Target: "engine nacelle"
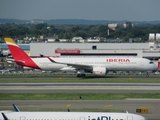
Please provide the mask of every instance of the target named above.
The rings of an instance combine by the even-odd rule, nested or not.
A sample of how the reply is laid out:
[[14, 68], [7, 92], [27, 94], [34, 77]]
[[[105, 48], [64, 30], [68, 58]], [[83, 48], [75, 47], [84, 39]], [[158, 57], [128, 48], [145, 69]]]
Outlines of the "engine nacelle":
[[94, 75], [105, 76], [106, 75], [108, 71], [107, 71], [106, 67], [93, 67], [93, 73]]

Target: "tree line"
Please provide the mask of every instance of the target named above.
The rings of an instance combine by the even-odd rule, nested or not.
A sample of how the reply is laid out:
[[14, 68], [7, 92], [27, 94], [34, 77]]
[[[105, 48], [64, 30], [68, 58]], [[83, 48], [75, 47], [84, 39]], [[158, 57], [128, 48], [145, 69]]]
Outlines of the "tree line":
[[[49, 25], [45, 23], [42, 23], [38, 24], [1, 24], [0, 27], [0, 38], [2, 39], [5, 37], [11, 37], [11, 38], [23, 40], [23, 38], [27, 36], [30, 37], [34, 37], [39, 38], [40, 36], [44, 36], [44, 38], [53, 38], [53, 36], [57, 36], [57, 39], [71, 39], [74, 37], [81, 37], [85, 39], [85, 38], [92, 37], [102, 37], [108, 39], [118, 39], [116, 38], [122, 39], [125, 41], [123, 42], [128, 42], [129, 38], [139, 38], [139, 42], [145, 42], [148, 40], [149, 34], [150, 33], [160, 33], [160, 26], [136, 26], [132, 28], [124, 28], [121, 26], [117, 27], [116, 30], [112, 30], [107, 27], [109, 26], [105, 25]], [[109, 34], [108, 35], [108, 31], [109, 29]]]

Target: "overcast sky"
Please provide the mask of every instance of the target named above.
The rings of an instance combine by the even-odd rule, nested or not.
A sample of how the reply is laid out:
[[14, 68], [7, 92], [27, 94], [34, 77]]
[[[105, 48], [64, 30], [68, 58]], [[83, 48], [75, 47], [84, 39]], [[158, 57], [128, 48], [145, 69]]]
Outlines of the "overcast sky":
[[160, 20], [160, 0], [0, 0], [0, 18], [10, 18], [26, 20], [39, 19], [43, 19], [47, 20], [52, 19], [77, 19], [98, 20], [118, 20], [141, 21], [145, 21]]

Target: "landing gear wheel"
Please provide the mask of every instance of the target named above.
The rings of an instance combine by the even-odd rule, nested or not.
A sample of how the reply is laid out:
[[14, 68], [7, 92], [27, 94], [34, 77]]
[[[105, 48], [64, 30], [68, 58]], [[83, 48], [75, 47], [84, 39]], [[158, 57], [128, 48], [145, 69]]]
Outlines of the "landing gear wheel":
[[77, 74], [78, 79], [80, 76], [80, 74]]
[[83, 74], [77, 74], [77, 77], [85, 77], [87, 75]]
[[87, 75], [83, 74], [82, 73], [82, 77], [85, 77]]

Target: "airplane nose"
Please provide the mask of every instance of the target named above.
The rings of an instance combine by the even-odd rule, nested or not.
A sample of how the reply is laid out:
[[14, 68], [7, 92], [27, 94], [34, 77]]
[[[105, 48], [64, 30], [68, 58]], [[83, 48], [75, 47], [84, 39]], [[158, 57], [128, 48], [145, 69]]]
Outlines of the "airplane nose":
[[153, 68], [154, 70], [158, 70], [158, 66], [155, 64], [154, 63]]

